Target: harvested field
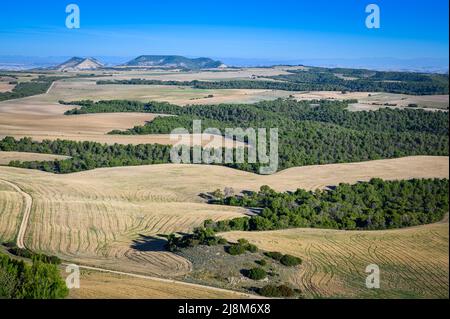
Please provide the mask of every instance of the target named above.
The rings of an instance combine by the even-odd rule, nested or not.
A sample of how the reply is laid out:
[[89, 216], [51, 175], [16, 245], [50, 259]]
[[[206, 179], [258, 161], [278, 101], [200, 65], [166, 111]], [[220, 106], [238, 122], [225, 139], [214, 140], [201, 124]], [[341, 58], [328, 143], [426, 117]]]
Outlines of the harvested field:
[[[338, 100], [353, 99], [357, 99], [359, 103], [350, 105], [349, 110], [353, 111], [376, 110], [383, 108], [404, 108], [411, 104], [417, 104], [419, 107], [432, 110], [439, 109], [448, 109], [449, 105], [449, 95], [435, 95], [417, 96], [402, 94], [397, 94], [381, 92], [348, 92], [344, 94], [342, 92], [332, 91], [312, 91], [310, 92], [294, 92], [293, 96], [298, 100], [325, 99]], [[383, 105], [386, 104], [396, 104], [395, 106], [391, 105]]]
[[[53, 88], [47, 97], [47, 101], [57, 101], [61, 99], [66, 101], [70, 101], [83, 99], [100, 100], [121, 99], [136, 100], [145, 102], [150, 101], [164, 101], [179, 105], [198, 104], [242, 103], [252, 103], [263, 100], [275, 99], [279, 97], [287, 97], [290, 93], [286, 91], [239, 89], [199, 89], [183, 86], [147, 85], [96, 85], [96, 79], [92, 80], [66, 80], [55, 83]], [[214, 97], [207, 97], [210, 95]]]
[[77, 299], [144, 299], [148, 298], [155, 299], [229, 299], [244, 298], [246, 297], [232, 292], [218, 291], [200, 287], [196, 287], [175, 283], [169, 283], [146, 279], [135, 278], [122, 275], [92, 271], [87, 271], [83, 270], [81, 273], [80, 284], [80, 289], [72, 289], [68, 298]]
[[[449, 298], [449, 227], [447, 218], [446, 222], [398, 230], [380, 231], [344, 231], [309, 229], [295, 229], [266, 232], [234, 232], [222, 234], [227, 240], [247, 239], [262, 249], [292, 254], [303, 259], [303, 263], [299, 270], [289, 281], [291, 285], [298, 287], [310, 298], [326, 297], [359, 298]], [[365, 285], [366, 276], [365, 269], [369, 264], [377, 264], [380, 269], [380, 289], [367, 289]]]
[[0, 82], [0, 93], [4, 92], [8, 92], [12, 91], [12, 90], [15, 86], [16, 85], [10, 84], [8, 83], [10, 82]]
[[20, 193], [16, 190], [7, 182], [0, 179], [0, 241], [6, 242], [14, 240], [16, 236], [20, 225], [24, 207], [24, 202], [22, 197]]
[[[160, 165], [101, 169], [65, 175], [55, 175], [38, 171], [4, 167], [0, 167], [0, 179], [13, 183], [32, 196], [33, 202], [29, 226], [25, 235], [25, 245], [34, 250], [55, 254], [66, 260], [102, 267], [165, 277], [179, 277], [191, 271], [192, 265], [185, 259], [162, 250], [163, 241], [154, 235], [180, 231], [185, 232], [199, 225], [206, 219], [220, 220], [242, 216], [246, 211], [240, 208], [207, 205], [199, 195], [219, 188], [232, 187], [237, 191], [245, 190], [255, 190], [266, 184], [278, 190], [293, 190], [299, 187], [310, 189], [321, 188], [341, 182], [355, 182], [376, 177], [387, 179], [406, 179], [416, 177], [435, 177], [448, 178], [448, 157], [411, 157], [407, 158], [359, 163], [316, 166], [289, 169], [271, 176], [262, 176], [217, 166], [187, 165]], [[19, 208], [23, 199], [16, 197], [7, 200]], [[1, 227], [12, 227], [2, 223]], [[4, 220], [9, 224], [11, 217]]]
[[50, 154], [28, 153], [24, 152], [4, 152], [0, 151], [0, 165], [7, 165], [12, 161], [18, 160], [19, 161], [44, 161], [61, 160], [69, 158], [68, 156], [65, 156]]

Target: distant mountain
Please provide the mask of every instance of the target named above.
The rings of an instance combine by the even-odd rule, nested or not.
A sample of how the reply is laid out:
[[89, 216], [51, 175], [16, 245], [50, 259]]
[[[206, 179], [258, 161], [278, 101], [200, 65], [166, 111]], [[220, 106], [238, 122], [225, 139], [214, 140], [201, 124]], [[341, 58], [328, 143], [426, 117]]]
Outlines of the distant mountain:
[[209, 58], [198, 58], [192, 59], [181, 56], [167, 55], [142, 55], [124, 64], [124, 66], [135, 67], [147, 67], [174, 68], [197, 69], [206, 69], [213, 68], [226, 67], [222, 62], [213, 60]]
[[93, 70], [98, 69], [103, 67], [103, 64], [101, 63], [97, 60], [93, 58], [86, 58], [74, 57], [59, 65], [54, 68], [55, 69], [59, 71], [74, 71]]

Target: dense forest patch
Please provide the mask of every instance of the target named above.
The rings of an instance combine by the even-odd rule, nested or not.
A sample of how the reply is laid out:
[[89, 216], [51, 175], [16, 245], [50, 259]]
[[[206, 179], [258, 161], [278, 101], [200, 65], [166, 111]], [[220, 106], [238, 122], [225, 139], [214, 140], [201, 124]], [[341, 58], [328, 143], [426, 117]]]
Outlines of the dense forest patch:
[[[242, 231], [260, 231], [304, 227], [353, 230], [376, 230], [400, 228], [432, 223], [442, 220], [449, 208], [448, 196], [449, 190], [449, 179], [417, 179], [397, 181], [384, 181], [380, 179], [373, 179], [368, 182], [363, 182], [352, 185], [344, 184], [325, 190], [307, 191], [299, 189], [294, 192], [279, 193], [266, 186], [261, 187], [260, 192], [247, 192], [243, 194], [226, 197], [216, 194], [215, 204], [246, 207], [262, 211], [246, 221], [240, 219], [219, 221], [214, 223], [209, 221], [204, 225], [218, 232], [235, 230]], [[268, 257], [281, 260], [282, 256], [272, 255]], [[285, 263], [291, 263], [290, 259]]]
[[[90, 101], [70, 102], [82, 107], [67, 112], [67, 114], [75, 114], [105, 112], [144, 112], [177, 115], [168, 117], [159, 117], [143, 126], [137, 126], [125, 131], [113, 131], [109, 134], [141, 135], [146, 134], [168, 134], [176, 128], [183, 128], [193, 133], [192, 124], [194, 120], [202, 120], [202, 130], [211, 127], [217, 128], [223, 133], [226, 128], [279, 128], [279, 170], [296, 166], [361, 161], [417, 155], [448, 155], [448, 114], [444, 112], [430, 112], [412, 109], [401, 110], [397, 109], [382, 109], [375, 111], [349, 112], [347, 108], [349, 101], [297, 101], [290, 99], [279, 99], [274, 101], [266, 101], [253, 104], [239, 104], [204, 105], [181, 107], [167, 103], [159, 102], [145, 103], [119, 100], [94, 102]], [[258, 172], [258, 164], [232, 164], [231, 167], [254, 172]]]

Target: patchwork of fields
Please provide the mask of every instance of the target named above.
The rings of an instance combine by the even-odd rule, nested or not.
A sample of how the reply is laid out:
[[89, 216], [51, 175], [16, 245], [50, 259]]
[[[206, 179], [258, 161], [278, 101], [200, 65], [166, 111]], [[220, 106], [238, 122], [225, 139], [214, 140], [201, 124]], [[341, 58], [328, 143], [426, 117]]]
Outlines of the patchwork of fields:
[[[294, 167], [269, 176], [263, 176], [219, 166], [193, 165], [161, 165], [107, 168], [63, 175], [3, 166], [14, 160], [26, 161], [64, 159], [57, 155], [11, 152], [0, 152], [0, 242], [16, 241], [25, 208], [25, 199], [18, 189], [32, 196], [32, 205], [24, 239], [25, 246], [34, 251], [58, 256], [65, 261], [140, 275], [181, 280], [194, 269], [190, 261], [165, 249], [165, 240], [159, 235], [177, 232], [190, 232], [208, 218], [216, 221], [249, 215], [245, 208], [210, 205], [201, 196], [217, 189], [231, 188], [236, 192], [255, 191], [265, 184], [278, 191], [293, 191], [299, 188], [309, 190], [322, 189], [341, 183], [355, 183], [376, 177], [388, 180], [419, 178], [449, 178], [449, 158], [445, 156], [417, 156], [357, 163]], [[244, 237], [262, 249], [292, 254], [303, 259], [304, 263], [288, 283], [301, 289], [306, 298], [374, 298], [448, 298], [449, 268], [448, 254], [449, 242], [448, 218], [441, 223], [391, 231], [343, 231], [312, 229], [294, 229], [265, 232], [232, 232], [223, 234], [230, 242]], [[74, 106], [59, 105], [58, 101], [116, 99], [167, 101], [179, 105], [197, 104], [248, 103], [290, 96], [299, 100], [322, 99], [359, 99], [360, 103], [349, 106], [354, 111], [379, 109], [381, 103], [397, 103], [400, 108], [412, 103], [428, 106], [432, 110], [448, 107], [448, 96], [414, 96], [386, 93], [299, 92], [246, 89], [218, 89], [206, 90], [172, 86], [126, 85], [95, 85], [95, 79], [72, 79], [55, 82], [47, 94], [0, 102], [0, 136], [30, 137], [37, 141], [61, 139], [80, 141], [93, 141], [110, 144], [173, 144], [168, 135], [106, 135], [111, 130], [124, 130], [153, 120], [158, 114], [142, 113], [107, 113], [66, 116], [62, 114]], [[226, 298], [247, 297], [229, 292], [112, 273], [82, 270], [82, 289], [71, 291], [71, 298]], [[216, 81], [280, 75], [287, 74], [283, 67], [276, 68], [232, 70], [225, 72], [187, 72], [113, 71], [114, 79], [142, 78], [146, 79], [188, 81], [195, 80]], [[381, 290], [365, 289], [365, 267], [370, 264], [379, 264], [381, 272]], [[0, 92], [11, 88], [0, 83]], [[107, 73], [103, 79], [111, 79]]]
[[[160, 165], [103, 169], [65, 175], [57, 175], [31, 170], [0, 167], [0, 179], [16, 184], [33, 198], [30, 221], [25, 236], [25, 246], [33, 250], [57, 255], [68, 261], [113, 269], [163, 277], [180, 278], [193, 269], [188, 260], [163, 250], [164, 241], [154, 236], [176, 232], [188, 232], [207, 219], [219, 220], [242, 216], [246, 213], [245, 209], [208, 205], [198, 195], [218, 188], [231, 187], [238, 191], [251, 189], [255, 190], [265, 183], [278, 190], [293, 190], [299, 187], [310, 189], [321, 188], [344, 181], [353, 182], [378, 177], [389, 179], [401, 179], [417, 177], [434, 177], [449, 178], [448, 157], [413, 157], [409, 158], [361, 163], [315, 166], [289, 169], [271, 176], [261, 176], [222, 167], [193, 165]], [[23, 199], [4, 183], [1, 196], [7, 200], [1, 213], [0, 225], [5, 231], [5, 239], [12, 239], [17, 230]], [[312, 232], [309, 240], [313, 243], [315, 239], [322, 238], [323, 230], [299, 230], [299, 232]], [[310, 267], [318, 267], [319, 258], [313, 255]], [[354, 246], [352, 242], [332, 239], [340, 244]], [[319, 290], [316, 295], [328, 286], [316, 283]], [[262, 248], [271, 248], [265, 242], [257, 243]], [[442, 244], [435, 244], [441, 251], [437, 257], [442, 258]], [[307, 279], [301, 274], [295, 284]], [[293, 236], [295, 240], [303, 241], [302, 236]], [[351, 239], [359, 233], [348, 233]], [[360, 252], [374, 247], [358, 248]], [[274, 243], [272, 237], [267, 236], [269, 243]], [[302, 250], [299, 254], [303, 257], [306, 252]], [[384, 233], [380, 233], [381, 238], [387, 238]], [[287, 250], [295, 255], [300, 252]], [[257, 234], [248, 234], [250, 239]], [[365, 240], [365, 246], [372, 242]], [[299, 246], [294, 242], [293, 247]]]
[[[448, 298], [449, 280], [449, 261], [448, 257], [449, 241], [449, 227], [448, 218], [441, 223], [397, 230], [381, 231], [343, 231], [312, 229], [298, 229], [264, 232], [235, 232], [222, 234], [227, 240], [235, 241], [240, 238], [245, 238], [264, 250], [288, 253], [303, 259], [303, 266], [290, 280], [291, 284], [299, 288], [310, 298], [421, 298]], [[380, 269], [380, 289], [371, 290], [366, 288], [365, 283], [368, 275], [365, 271], [366, 267], [375, 263]]]

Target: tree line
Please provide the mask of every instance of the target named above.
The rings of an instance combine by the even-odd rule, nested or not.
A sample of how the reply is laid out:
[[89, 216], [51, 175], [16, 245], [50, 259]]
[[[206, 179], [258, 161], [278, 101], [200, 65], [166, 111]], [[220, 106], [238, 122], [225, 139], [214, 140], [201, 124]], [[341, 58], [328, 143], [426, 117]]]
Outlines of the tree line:
[[46, 161], [29, 161], [25, 162], [13, 161], [8, 165], [15, 167], [34, 169], [55, 173], [68, 173], [82, 171], [102, 167], [108, 167], [142, 165], [170, 163], [170, 147], [165, 145], [152, 144], [130, 145], [122, 145], [118, 144], [110, 145], [91, 142], [79, 142], [63, 140], [36, 142], [29, 138], [24, 138], [17, 140], [11, 137], [7, 137], [0, 141], [0, 151], [7, 151], [29, 152], [70, 156], [71, 158], [62, 160]]
[[[388, 72], [338, 68], [332, 69], [312, 67], [308, 67], [308, 69], [296, 70], [288, 70], [289, 74], [265, 77], [258, 80], [236, 80], [214, 81], [201, 81], [197, 80], [189, 81], [177, 81], [171, 80], [167, 81], [135, 78], [126, 80], [103, 80], [97, 81], [97, 85], [108, 85], [112, 84], [131, 85], [163, 85], [188, 86], [199, 89], [263, 89], [297, 91], [339, 91], [362, 92], [382, 92], [419, 95], [448, 94], [449, 90], [448, 76], [441, 74], [430, 74], [406, 72]], [[338, 76], [338, 74], [348, 77], [352, 77], [352, 79], [346, 79]], [[278, 81], [271, 81], [274, 79]]]

